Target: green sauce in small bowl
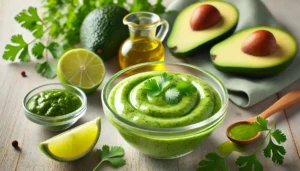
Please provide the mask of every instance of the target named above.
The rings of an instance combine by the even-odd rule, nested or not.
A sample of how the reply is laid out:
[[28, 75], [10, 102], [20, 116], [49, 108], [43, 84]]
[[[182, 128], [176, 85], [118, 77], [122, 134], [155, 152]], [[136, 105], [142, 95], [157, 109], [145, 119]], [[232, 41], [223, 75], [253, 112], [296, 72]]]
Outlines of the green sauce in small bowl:
[[79, 96], [74, 93], [70, 92], [66, 90], [59, 89], [55, 89], [53, 90], [46, 90], [39, 93], [33, 96], [28, 102], [26, 106], [27, 109], [31, 112], [38, 115], [47, 116], [59, 116], [67, 114], [73, 112], [79, 108], [82, 104], [82, 102]]

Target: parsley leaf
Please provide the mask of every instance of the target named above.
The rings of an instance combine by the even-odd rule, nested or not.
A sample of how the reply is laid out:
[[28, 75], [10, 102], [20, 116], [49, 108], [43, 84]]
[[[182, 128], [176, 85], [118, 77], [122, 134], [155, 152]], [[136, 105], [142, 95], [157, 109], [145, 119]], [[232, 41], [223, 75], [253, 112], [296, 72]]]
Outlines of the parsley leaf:
[[[28, 50], [27, 50], [28, 46], [28, 45], [24, 40], [22, 36], [23, 35], [15, 35], [13, 36], [12, 36], [11, 40], [13, 44], [12, 45], [10, 44], [6, 45], [5, 50], [3, 56], [3, 57], [5, 60], [9, 60], [14, 61], [17, 56], [21, 61], [28, 61], [29, 59], [27, 55], [28, 54]], [[18, 55], [21, 50], [23, 51]], [[27, 52], [27, 54], [25, 53]]]
[[176, 87], [182, 95], [188, 95], [186, 96], [192, 95], [195, 91], [196, 93], [196, 88], [190, 83], [183, 81], [179, 82], [176, 86]]
[[113, 167], [120, 167], [126, 164], [126, 162], [122, 157], [125, 153], [123, 148], [119, 146], [112, 146], [110, 150], [110, 147], [108, 145], [104, 145], [102, 148], [102, 150], [100, 149], [97, 150], [98, 153], [101, 158], [101, 159], [100, 163], [92, 170], [96, 171], [99, 166], [105, 161], [107, 161], [111, 163]]
[[125, 4], [127, 0], [117, 0], [117, 5], [123, 7], [124, 7], [124, 3]]
[[37, 13], [37, 9], [33, 7], [29, 7], [28, 10], [24, 10], [19, 13], [15, 18], [15, 20], [21, 24], [21, 26], [27, 29], [32, 32], [33, 32], [34, 37], [39, 38], [41, 38], [42, 37], [44, 33], [43, 29], [43, 25], [42, 21], [38, 15]]
[[253, 154], [248, 156], [239, 156], [237, 159], [235, 163], [239, 166], [244, 166], [239, 168], [240, 171], [248, 171], [252, 170], [257, 171], [263, 171], [263, 167], [261, 163], [257, 160], [256, 153]]
[[35, 66], [36, 71], [42, 75], [43, 76], [47, 78], [54, 78], [56, 75], [56, 64], [47, 62], [46, 60], [45, 62], [41, 63], [37, 63]]
[[178, 103], [179, 99], [180, 92], [175, 88], [171, 88], [167, 90], [164, 95], [165, 101], [169, 104], [174, 104]]
[[268, 158], [270, 158], [272, 155], [272, 161], [275, 163], [282, 164], [283, 162], [284, 157], [282, 156], [286, 154], [286, 152], [283, 146], [281, 146], [274, 144], [271, 138], [271, 136], [269, 142], [267, 146], [264, 150], [264, 156]]
[[209, 160], [201, 160], [199, 163], [199, 169], [198, 167], [197, 171], [221, 171], [228, 171], [228, 169], [225, 164], [225, 158], [222, 157], [215, 153], [208, 153], [206, 156], [206, 158]]
[[58, 43], [54, 42], [50, 43], [47, 47], [47, 48], [50, 52], [52, 54], [53, 58], [59, 58], [64, 52], [63, 46], [62, 48]]
[[60, 23], [57, 21], [53, 21], [52, 26], [50, 28], [49, 35], [54, 38], [57, 38], [63, 30], [62, 29]]
[[153, 11], [154, 13], [161, 14], [165, 12], [165, 6], [163, 6], [162, 1], [162, 0], [157, 0], [157, 1], [153, 7]]
[[278, 129], [277, 129], [270, 135], [273, 135], [271, 136], [275, 138], [275, 139], [279, 144], [285, 142], [286, 140], [286, 135], [283, 133]]
[[34, 56], [38, 59], [41, 59], [43, 56], [43, 54], [45, 47], [41, 42], [37, 42], [39, 43], [36, 43], [32, 49], [32, 52]]
[[97, 6], [100, 6], [98, 7], [109, 5], [114, 4], [114, 0], [98, 0], [97, 3], [98, 3]]
[[30, 61], [30, 57], [28, 51], [28, 46], [25, 46], [23, 50], [21, 52], [19, 56], [20, 61], [25, 62], [26, 62]]
[[173, 76], [169, 75], [165, 72], [161, 74], [158, 84], [161, 90], [169, 83], [169, 80], [170, 82], [173, 78]]
[[146, 81], [145, 80], [144, 87], [144, 88], [146, 92], [149, 96], [158, 96], [162, 91], [159, 85], [155, 79], [150, 79]]
[[264, 131], [269, 130], [268, 127], [268, 120], [265, 119], [261, 117], [257, 117], [257, 121], [252, 124], [256, 126], [261, 130], [259, 131]]
[[130, 12], [143, 11], [152, 11], [152, 5], [147, 1], [149, 0], [133, 0], [133, 2], [131, 6]]

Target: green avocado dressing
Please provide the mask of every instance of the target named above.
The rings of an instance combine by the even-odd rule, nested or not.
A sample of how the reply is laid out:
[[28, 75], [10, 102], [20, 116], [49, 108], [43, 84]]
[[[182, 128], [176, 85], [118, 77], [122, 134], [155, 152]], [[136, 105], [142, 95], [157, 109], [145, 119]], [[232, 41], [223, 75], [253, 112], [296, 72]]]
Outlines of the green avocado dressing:
[[258, 133], [260, 131], [259, 128], [251, 124], [241, 123], [243, 124], [238, 124], [231, 127], [229, 131], [230, 136], [235, 139], [238, 140], [248, 140], [254, 138]]
[[59, 116], [67, 114], [73, 112], [82, 106], [82, 102], [79, 96], [73, 93], [66, 90], [60, 90], [56, 89], [58, 90], [49, 90], [43, 91], [35, 95], [30, 99], [26, 105], [26, 108], [31, 112], [38, 115], [49, 116]]
[[246, 150], [245, 146], [239, 145], [230, 141], [224, 141], [226, 142], [219, 144], [221, 145], [218, 145], [217, 149], [220, 154], [224, 155], [228, 155], [234, 151], [239, 152], [244, 152]]
[[221, 105], [220, 97], [212, 86], [203, 80], [188, 74], [173, 72], [167, 72], [168, 75], [174, 77], [165, 88], [167, 89], [179, 83], [177, 82], [184, 81], [190, 83], [198, 90], [191, 95], [181, 97], [178, 103], [174, 104], [167, 104], [163, 95], [152, 97], [148, 96], [145, 90], [145, 82], [151, 79], [160, 80], [160, 75], [164, 72], [157, 71], [153, 71], [134, 75], [124, 80], [114, 87], [109, 96], [109, 102], [115, 112], [125, 119], [142, 126], [158, 128], [167, 128], [184, 126], [193, 124], [204, 120], [216, 113], [220, 109]]

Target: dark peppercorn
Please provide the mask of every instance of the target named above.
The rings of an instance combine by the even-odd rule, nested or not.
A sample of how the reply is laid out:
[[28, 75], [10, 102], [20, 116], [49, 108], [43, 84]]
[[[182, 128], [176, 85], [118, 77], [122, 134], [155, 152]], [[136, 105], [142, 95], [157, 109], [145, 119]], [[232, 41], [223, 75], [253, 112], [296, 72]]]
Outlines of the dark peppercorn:
[[21, 72], [22, 77], [27, 77], [26, 72], [24, 71]]
[[12, 146], [17, 149], [19, 149], [18, 142], [19, 141], [15, 140], [13, 141], [12, 142]]

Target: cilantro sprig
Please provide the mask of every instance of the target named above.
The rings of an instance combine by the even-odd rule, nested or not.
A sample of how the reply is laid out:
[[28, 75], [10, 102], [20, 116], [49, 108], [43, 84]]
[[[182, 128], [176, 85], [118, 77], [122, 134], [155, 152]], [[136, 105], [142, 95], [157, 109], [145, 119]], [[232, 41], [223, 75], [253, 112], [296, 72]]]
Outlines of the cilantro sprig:
[[217, 171], [221, 170], [224, 171], [228, 171], [228, 169], [225, 163], [226, 158], [222, 157], [215, 153], [208, 153], [206, 156], [206, 158], [209, 160], [202, 160], [199, 162], [199, 166], [201, 166], [196, 170], [199, 171]]
[[108, 145], [104, 145], [102, 148], [102, 150], [100, 149], [97, 150], [98, 154], [101, 158], [101, 160], [97, 166], [92, 170], [95, 171], [96, 171], [102, 163], [106, 161], [110, 163], [114, 168], [120, 167], [126, 164], [126, 162], [124, 158], [121, 157], [123, 157], [125, 153], [123, 148], [119, 146], [112, 146], [111, 149]]
[[[28, 62], [35, 58], [37, 61], [35, 68], [38, 73], [47, 78], [54, 78], [56, 75], [56, 69], [52, 66], [56, 66], [57, 60], [65, 51], [77, 45], [80, 41], [80, 27], [85, 17], [93, 10], [100, 7], [114, 4], [126, 8], [131, 12], [140, 11], [148, 11], [160, 14], [164, 13], [165, 8], [162, 4], [162, 0], [157, 0], [153, 6], [148, 0], [135, 0], [131, 1], [127, 0], [84, 0], [82, 1], [50, 0], [43, 1], [42, 6], [44, 13], [39, 12], [37, 8], [31, 7], [23, 10], [19, 13], [14, 18], [22, 27], [31, 32], [33, 39], [29, 40], [25, 40], [22, 35], [18, 34], [13, 35], [11, 39], [11, 43], [7, 44], [2, 57], [5, 60], [15, 61], [17, 59], [22, 62]], [[51, 55], [54, 59], [50, 60]]]
[[[277, 164], [282, 164], [284, 160], [284, 155], [287, 153], [282, 144], [287, 141], [285, 134], [280, 130], [274, 128], [275, 124], [274, 122], [270, 128], [268, 126], [268, 120], [257, 116], [257, 121], [251, 124], [252, 126], [258, 128], [260, 132], [265, 130], [266, 134], [261, 143], [256, 149], [254, 153], [246, 156], [239, 156], [235, 162], [238, 167], [239, 165], [239, 170], [242, 171], [252, 170], [259, 171], [263, 171], [263, 166], [257, 158], [257, 154], [266, 141], [268, 140], [267, 146], [263, 149], [263, 153], [266, 158], [271, 158], [272, 161]], [[229, 169], [226, 166], [225, 162], [227, 158], [230, 154], [224, 157], [222, 157], [215, 153], [208, 153], [206, 156], [207, 160], [200, 160], [199, 165], [198, 171], [211, 170], [213, 171], [222, 170], [224, 171]], [[274, 143], [274, 139], [278, 143], [276, 144]]]
[[[167, 86], [172, 83], [170, 82], [173, 80], [173, 76], [168, 74], [165, 72], [160, 75], [160, 76], [159, 80], [153, 79], [153, 78], [146, 81], [145, 81], [144, 85], [144, 89], [146, 92], [148, 96], [155, 97], [161, 95], [163, 95], [164, 98], [167, 104], [174, 104], [178, 103], [181, 97], [184, 96], [189, 96], [193, 94], [196, 90], [196, 89], [191, 83], [184, 81], [180, 81], [175, 85]], [[166, 90], [166, 87], [170, 87], [168, 88]]]

